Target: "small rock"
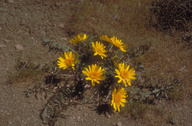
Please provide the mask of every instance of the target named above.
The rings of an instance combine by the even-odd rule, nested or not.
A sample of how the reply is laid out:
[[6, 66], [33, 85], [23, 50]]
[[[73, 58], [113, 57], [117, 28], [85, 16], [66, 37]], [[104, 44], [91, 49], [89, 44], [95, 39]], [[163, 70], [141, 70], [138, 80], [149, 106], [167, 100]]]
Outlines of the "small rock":
[[63, 38], [60, 39], [66, 41], [67, 41], [67, 38], [63, 37]]
[[118, 122], [116, 126], [122, 126], [122, 122]]
[[97, 119], [93, 119], [94, 123], [96, 120]]
[[43, 1], [43, 4], [47, 6], [48, 4], [49, 6], [49, 2], [47, 1]]
[[79, 109], [81, 112], [83, 110], [81, 106]]
[[26, 13], [25, 12], [25, 16], [28, 16], [30, 14]]
[[16, 49], [22, 51], [23, 50], [23, 46], [20, 44], [16, 44], [15, 47]]
[[87, 117], [89, 115], [86, 113], [84, 113], [83, 116]]
[[6, 47], [6, 45], [2, 44], [0, 44], [0, 48]]
[[2, 41], [7, 43], [11, 41], [7, 39], [2, 39], [4, 40]]
[[58, 2], [56, 2], [55, 5], [56, 7], [60, 7], [62, 4]]
[[13, 3], [15, 1], [13, 0], [8, 0], [9, 3]]
[[107, 112], [106, 114], [107, 118], [110, 118], [110, 116]]
[[65, 25], [62, 23], [60, 23], [59, 26], [60, 28], [64, 28]]
[[77, 121], [80, 121], [80, 116], [77, 116]]

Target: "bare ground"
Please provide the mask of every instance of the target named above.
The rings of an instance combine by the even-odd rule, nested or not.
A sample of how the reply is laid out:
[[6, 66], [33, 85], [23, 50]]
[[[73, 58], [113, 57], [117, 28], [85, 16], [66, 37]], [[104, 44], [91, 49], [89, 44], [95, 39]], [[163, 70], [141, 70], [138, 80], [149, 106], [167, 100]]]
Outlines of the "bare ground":
[[[15, 60], [21, 56], [21, 59], [26, 60], [31, 55], [37, 63], [45, 64], [47, 62], [51, 62], [58, 58], [59, 54], [48, 52], [48, 49], [42, 46], [42, 38], [44, 34], [49, 38], [61, 43], [67, 44], [70, 39], [65, 28], [71, 14], [73, 7], [71, 4], [75, 5], [77, 1], [66, 1], [62, 2], [60, 1], [54, 2], [44, 1], [43, 3], [37, 0], [36, 1], [22, 0], [9, 0], [6, 2], [0, 1], [0, 67], [0, 93], [1, 91], [0, 100], [0, 126], [41, 126], [48, 125], [42, 123], [39, 114], [46, 102], [46, 100], [40, 97], [37, 101], [34, 97], [26, 98], [24, 92], [33, 86], [35, 84], [30, 81], [21, 82], [10, 85], [7, 82], [9, 73], [14, 70]], [[167, 126], [171, 125], [180, 126], [192, 126], [192, 100], [191, 96], [186, 96], [183, 100], [175, 102], [169, 101], [162, 101], [157, 104], [163, 107], [164, 114], [162, 116], [156, 115], [154, 112], [148, 111], [144, 119], [133, 120], [131, 117], [117, 113], [109, 115], [99, 114], [94, 109], [88, 105], [81, 105], [69, 107], [63, 114], [66, 114], [66, 119], [59, 118], [55, 125], [58, 126], [72, 126], [70, 125], [79, 126], [110, 126], [115, 125], [122, 126], [126, 125], [135, 126]], [[181, 66], [182, 71], [189, 70], [191, 69], [191, 65], [186, 61]], [[191, 89], [191, 76], [187, 76], [188, 82], [189, 83], [187, 88]], [[165, 51], [165, 53], [173, 51], [170, 47], [170, 51]], [[191, 58], [190, 54], [187, 58]], [[171, 61], [171, 54], [169, 57]], [[155, 50], [158, 47], [154, 47]]]

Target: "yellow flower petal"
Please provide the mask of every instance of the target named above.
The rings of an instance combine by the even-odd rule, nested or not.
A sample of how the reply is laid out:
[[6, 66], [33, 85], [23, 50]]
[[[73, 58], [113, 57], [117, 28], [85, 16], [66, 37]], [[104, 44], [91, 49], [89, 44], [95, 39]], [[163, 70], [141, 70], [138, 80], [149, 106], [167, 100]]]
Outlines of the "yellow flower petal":
[[100, 67], [96, 65], [98, 64], [94, 64], [90, 66], [89, 64], [88, 68], [84, 68], [84, 70], [82, 70], [82, 73], [88, 77], [84, 78], [87, 80], [91, 80], [92, 85], [94, 86], [96, 82], [97, 83], [100, 84], [100, 81], [105, 79], [105, 76], [103, 76], [104, 72], [104, 71], [105, 70]]
[[102, 35], [101, 37], [100, 35], [100, 39], [105, 40], [103, 41], [110, 42], [111, 44], [111, 39], [106, 35]]
[[72, 51], [69, 52], [64, 52], [64, 54], [60, 55], [62, 56], [58, 58], [57, 64], [59, 67], [60, 68], [65, 69], [69, 67], [73, 67], [71, 68], [76, 69], [74, 67], [76, 62], [77, 63], [79, 60], [76, 59], [76, 54], [71, 52]]
[[78, 34], [76, 38], [74, 35], [73, 39], [70, 40], [70, 43], [75, 44], [82, 41], [84, 41], [89, 37], [85, 34]]
[[111, 107], [112, 105], [115, 110], [116, 112], [116, 110], [120, 111], [120, 106], [124, 107], [124, 102], [125, 104], [126, 100], [125, 98], [127, 97], [127, 93], [125, 89], [123, 88], [122, 88], [116, 92], [116, 89], [113, 90], [112, 94]]
[[105, 45], [97, 41], [95, 42], [96, 43], [92, 42], [93, 51], [94, 53], [95, 51], [94, 56], [98, 55], [101, 56], [102, 60], [104, 58], [102, 57], [107, 57], [107, 55], [105, 53], [108, 51], [104, 49], [107, 47], [103, 46]]
[[116, 74], [115, 77], [118, 78], [119, 78], [118, 83], [121, 83], [123, 80], [123, 84], [125, 85], [126, 88], [128, 83], [128, 85], [131, 85], [131, 80], [135, 79], [135, 74], [136, 76], [135, 71], [132, 67], [130, 70], [130, 66], [124, 63], [120, 64], [118, 64], [118, 69], [115, 69]]
[[118, 38], [114, 36], [109, 39], [111, 39], [111, 43], [120, 49], [121, 51], [126, 52], [125, 47], [126, 49], [126, 44], [125, 46], [123, 42], [120, 42], [123, 40], [116, 39]]

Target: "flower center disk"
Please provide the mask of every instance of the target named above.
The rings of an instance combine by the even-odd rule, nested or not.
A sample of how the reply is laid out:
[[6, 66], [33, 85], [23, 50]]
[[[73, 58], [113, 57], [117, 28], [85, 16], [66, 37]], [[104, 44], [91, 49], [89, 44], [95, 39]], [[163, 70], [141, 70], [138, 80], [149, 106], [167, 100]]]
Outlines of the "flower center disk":
[[122, 71], [121, 74], [122, 79], [123, 78], [127, 78], [128, 76], [128, 72], [126, 71]]
[[102, 51], [98, 48], [96, 48], [96, 49], [98, 53], [102, 53]]
[[97, 78], [98, 74], [96, 72], [92, 72], [91, 74], [90, 72], [90, 77], [93, 79]]
[[73, 58], [70, 58], [66, 60], [66, 63], [69, 65], [71, 65], [74, 60]]
[[114, 100], [117, 105], [119, 105], [121, 101], [121, 95], [120, 94], [116, 94]]

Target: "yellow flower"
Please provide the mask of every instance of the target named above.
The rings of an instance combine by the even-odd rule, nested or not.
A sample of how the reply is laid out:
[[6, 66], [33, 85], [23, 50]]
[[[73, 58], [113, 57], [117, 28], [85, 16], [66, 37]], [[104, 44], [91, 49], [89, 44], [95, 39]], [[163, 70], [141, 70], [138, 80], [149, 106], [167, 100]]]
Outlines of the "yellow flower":
[[116, 89], [114, 89], [112, 93], [112, 97], [111, 106], [114, 106], [112, 107], [116, 110], [114, 111], [118, 110], [120, 113], [120, 104], [123, 108], [124, 106], [125, 101], [126, 103], [126, 97], [128, 97], [126, 90], [123, 88], [122, 88], [116, 92]]
[[103, 46], [105, 45], [97, 41], [94, 43], [92, 42], [93, 51], [96, 52], [94, 54], [94, 56], [99, 55], [100, 55], [103, 60], [103, 57], [107, 57], [106, 53], [105, 55], [104, 53], [108, 52], [104, 49], [107, 47]]
[[87, 80], [91, 80], [93, 87], [95, 84], [95, 82], [99, 84], [100, 84], [100, 81], [105, 79], [104, 75], [103, 77], [104, 71], [104, 69], [103, 69], [97, 65], [95, 64], [91, 66], [88, 66], [88, 68], [84, 68], [86, 69], [81, 72], [87, 76], [85, 79]]
[[111, 43], [117, 47], [121, 49], [119, 50], [123, 50], [121, 51], [126, 52], [125, 47], [126, 49], [126, 45], [122, 45], [125, 43], [121, 42], [123, 40], [116, 39], [118, 38], [114, 36], [112, 37], [111, 38]]
[[76, 60], [76, 54], [71, 52], [72, 51], [68, 52], [64, 52], [64, 54], [60, 55], [62, 56], [58, 58], [59, 60], [58, 59], [58, 64], [59, 68], [66, 69], [68, 67], [72, 67], [74, 70], [75, 63], [76, 63], [80, 60]]
[[131, 67], [128, 65], [123, 63], [118, 65], [118, 69], [115, 69], [117, 75], [115, 77], [119, 78], [118, 83], [121, 83], [122, 80], [126, 88], [127, 86], [126, 82], [131, 86], [130, 80], [131, 81], [133, 79], [135, 79], [135, 70], [133, 68], [129, 69]]
[[105, 40], [103, 41], [111, 42], [111, 40], [107, 35], [104, 35], [100, 36], [100, 39]]
[[81, 41], [85, 41], [88, 37], [86, 34], [78, 34], [76, 38], [74, 35], [74, 38], [70, 40], [70, 43], [75, 44]]

